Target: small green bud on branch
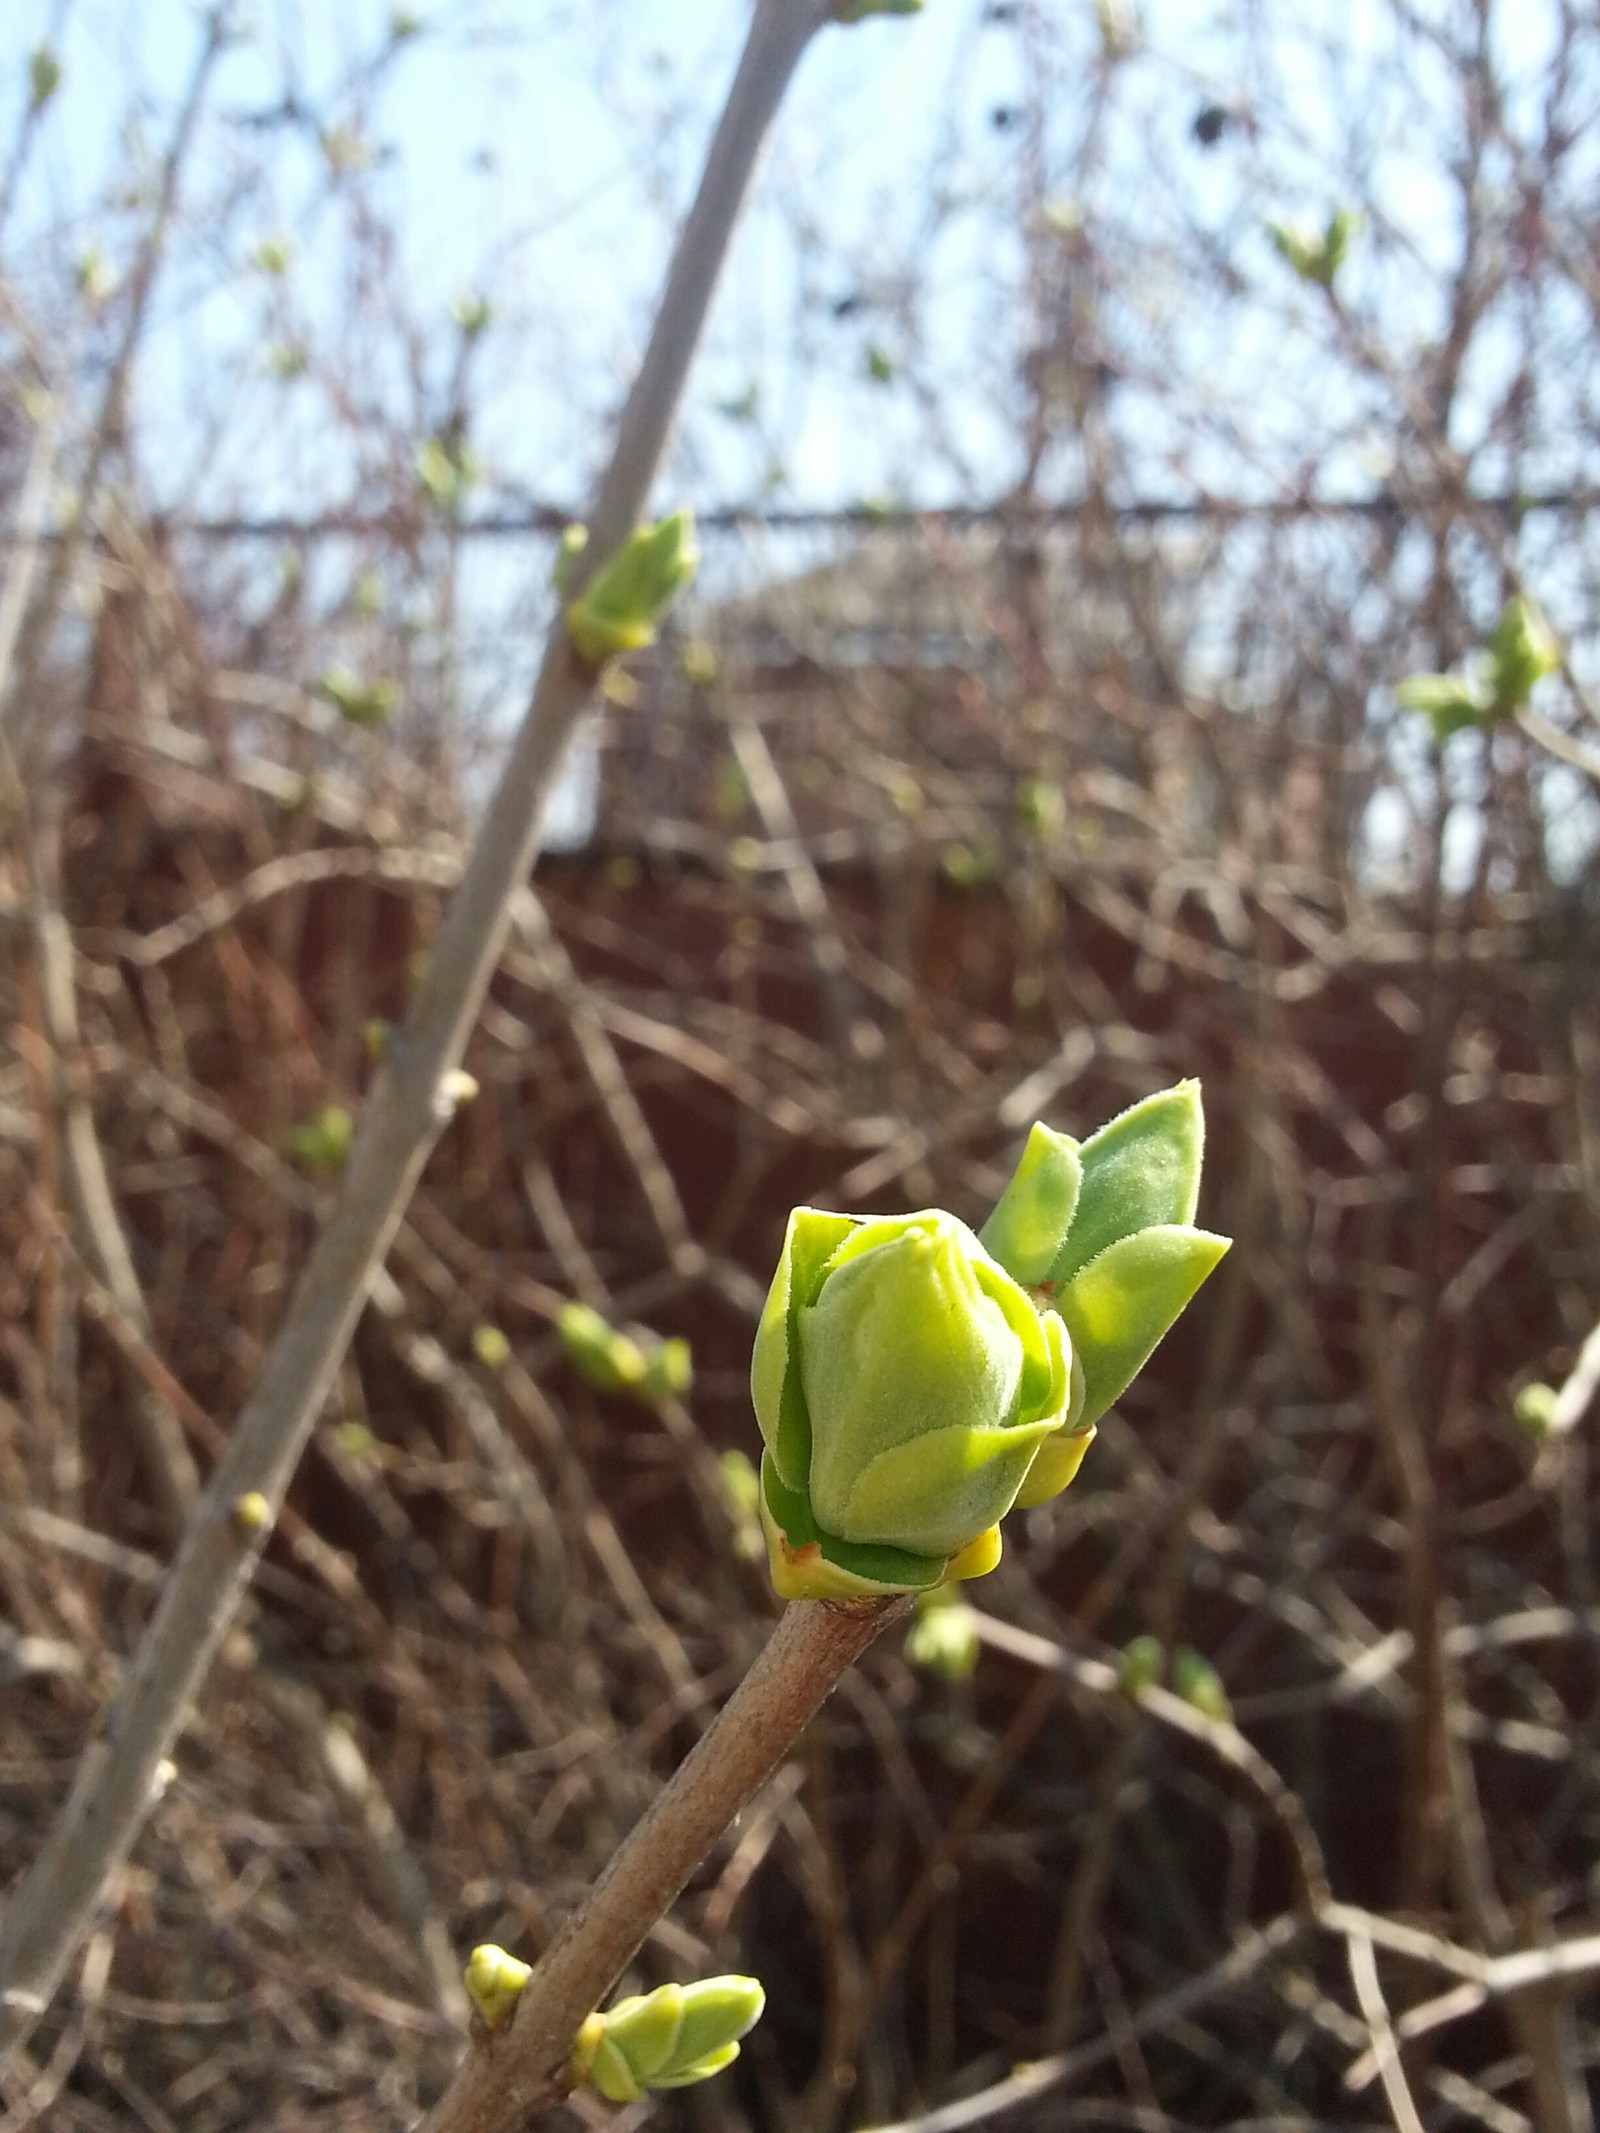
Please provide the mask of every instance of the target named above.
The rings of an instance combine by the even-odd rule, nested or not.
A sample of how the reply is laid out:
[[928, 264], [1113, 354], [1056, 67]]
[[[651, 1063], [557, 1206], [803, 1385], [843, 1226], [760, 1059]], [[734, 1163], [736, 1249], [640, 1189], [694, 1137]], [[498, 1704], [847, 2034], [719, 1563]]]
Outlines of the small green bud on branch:
[[487, 2029], [494, 2032], [507, 2021], [532, 1974], [531, 1966], [518, 1960], [496, 1944], [484, 1943], [474, 1948], [462, 1975], [468, 1996]]
[[1401, 708], [1423, 714], [1433, 726], [1435, 741], [1442, 742], [1458, 732], [1487, 723], [1492, 712], [1492, 696], [1481, 673], [1468, 675], [1425, 674], [1409, 677], [1396, 685], [1395, 696]]
[[918, 1596], [916, 1613], [907, 1632], [905, 1651], [907, 1659], [954, 1682], [965, 1679], [974, 1671], [980, 1651], [975, 1611], [959, 1598], [951, 1588], [945, 1587]]
[[603, 1392], [626, 1392], [647, 1404], [686, 1393], [694, 1383], [690, 1343], [678, 1337], [660, 1341], [647, 1334], [641, 1341], [611, 1326], [601, 1313], [576, 1300], [562, 1307], [556, 1328], [570, 1363], [588, 1383]]
[[1232, 1719], [1231, 1705], [1220, 1675], [1212, 1664], [1193, 1647], [1181, 1646], [1174, 1652], [1172, 1660], [1172, 1683], [1174, 1692], [1202, 1716], [1216, 1723], [1227, 1723]]
[[332, 703], [346, 723], [368, 730], [383, 727], [398, 709], [401, 698], [399, 683], [387, 677], [364, 683], [346, 669], [335, 668], [323, 675], [319, 685], [321, 693]]
[[330, 1104], [286, 1134], [284, 1146], [289, 1159], [312, 1175], [329, 1175], [342, 1169], [348, 1158], [354, 1135], [354, 1122], [349, 1111], [342, 1105]]
[[512, 1352], [510, 1341], [502, 1329], [490, 1323], [484, 1323], [476, 1327], [471, 1336], [471, 1345], [474, 1356], [483, 1367], [490, 1370], [501, 1370], [510, 1361]]
[[1562, 654], [1559, 642], [1539, 607], [1527, 595], [1519, 595], [1508, 602], [1486, 642], [1492, 703], [1498, 715], [1510, 715], [1525, 706], [1536, 683], [1560, 668]]
[[636, 2102], [647, 2090], [685, 2087], [711, 2077], [732, 2063], [739, 2053], [740, 2041], [760, 2018], [766, 1999], [759, 1981], [741, 1976], [721, 1976], [684, 1986], [669, 1984], [645, 1995], [625, 1998], [604, 2013], [591, 2013], [580, 2029], [569, 2064], [575, 2081], [588, 2083], [611, 2102]]
[[1160, 1639], [1149, 1634], [1133, 1637], [1123, 1651], [1118, 1672], [1120, 1685], [1124, 1693], [1135, 1698], [1143, 1691], [1159, 1684], [1165, 1668], [1165, 1651]]
[[41, 44], [32, 52], [29, 62], [29, 112], [37, 112], [50, 102], [60, 85], [63, 71], [59, 59], [49, 45]]
[[417, 484], [430, 502], [443, 512], [453, 515], [462, 509], [469, 493], [480, 477], [479, 461], [463, 439], [438, 435], [428, 437], [417, 449], [415, 463]]
[[492, 316], [490, 301], [483, 294], [471, 293], [459, 297], [453, 307], [453, 319], [464, 340], [474, 340], [488, 328]]
[[1463, 674], [1423, 674], [1410, 677], [1396, 685], [1395, 695], [1400, 707], [1426, 715], [1433, 727], [1435, 740], [1441, 743], [1456, 733], [1474, 727], [1486, 727], [1524, 711], [1536, 684], [1561, 667], [1561, 645], [1539, 607], [1527, 595], [1518, 595], [1506, 604], [1482, 649]]
[[736, 1447], [721, 1452], [718, 1461], [723, 1500], [733, 1526], [733, 1550], [741, 1559], [754, 1562], [765, 1558], [765, 1542], [759, 1516], [760, 1484], [758, 1471], [746, 1453]]
[[[691, 581], [699, 562], [692, 514], [685, 509], [652, 525], [635, 528], [619, 549], [604, 562], [565, 609], [568, 630], [579, 657], [593, 668], [611, 658], [655, 643], [657, 627], [683, 587]], [[585, 542], [569, 545], [572, 529], [567, 529], [556, 568], [560, 574], [564, 557], [569, 568]]]
[[1334, 212], [1321, 232], [1275, 222], [1267, 223], [1268, 234], [1277, 250], [1301, 279], [1330, 290], [1337, 274], [1348, 255], [1351, 239], [1359, 228], [1362, 218], [1351, 210], [1341, 209]]
[[1554, 1388], [1542, 1382], [1533, 1382], [1521, 1388], [1515, 1397], [1513, 1410], [1516, 1421], [1533, 1436], [1542, 1437], [1550, 1434], [1559, 1396]]
[[551, 571], [551, 585], [558, 592], [564, 592], [568, 587], [576, 562], [587, 546], [588, 529], [580, 523], [570, 523], [564, 527], [558, 543]]

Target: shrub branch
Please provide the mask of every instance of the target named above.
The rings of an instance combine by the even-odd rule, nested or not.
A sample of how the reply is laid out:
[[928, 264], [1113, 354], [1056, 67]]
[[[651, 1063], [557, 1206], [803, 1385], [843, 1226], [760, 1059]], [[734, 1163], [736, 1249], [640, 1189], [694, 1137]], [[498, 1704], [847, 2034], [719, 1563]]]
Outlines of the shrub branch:
[[912, 1604], [906, 1597], [843, 1605], [799, 1600], [789, 1605], [763, 1651], [715, 1721], [617, 1852], [585, 1902], [556, 1938], [521, 1995], [515, 2017], [504, 2031], [480, 2031], [455, 2081], [426, 2123], [425, 2133], [512, 2133], [533, 2109], [567, 2089], [566, 2061], [579, 2025], [596, 2007], [706, 1853], [774, 1770], [844, 1671]]

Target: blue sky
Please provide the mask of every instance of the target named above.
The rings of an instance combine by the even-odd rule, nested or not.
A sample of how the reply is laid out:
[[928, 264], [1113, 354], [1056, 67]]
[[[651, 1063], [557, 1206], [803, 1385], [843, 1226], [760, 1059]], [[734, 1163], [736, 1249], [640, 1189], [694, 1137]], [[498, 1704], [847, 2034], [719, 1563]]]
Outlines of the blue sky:
[[[369, 188], [402, 236], [401, 274], [412, 315], [443, 327], [459, 295], [487, 292], [496, 314], [486, 345], [485, 457], [527, 486], [574, 495], [594, 458], [593, 431], [619, 394], [705, 134], [735, 60], [746, 10], [734, 0], [674, 0], [670, 49], [658, 34], [662, 10], [637, 4], [446, 1], [416, 10], [423, 20], [360, 119], [383, 161]], [[972, 9], [937, 6], [917, 20], [826, 32], [809, 54], [725, 289], [696, 389], [702, 401], [736, 400], [759, 369], [775, 402], [783, 391], [796, 265], [780, 228], [785, 199], [826, 190], [835, 227], [857, 239], [920, 163]], [[148, 142], [160, 142], [198, 40], [189, 0], [76, 0], [58, 45], [65, 69], [18, 218], [22, 228], [87, 244], [109, 220], [102, 203], [126, 166], [126, 116], [136, 111]], [[254, 37], [222, 62], [213, 105], [221, 115], [266, 110], [279, 96], [285, 58], [330, 115], [353, 107], [335, 85], [385, 44], [387, 5], [296, 6], [259, 0]], [[291, 238], [296, 299], [308, 319], [336, 317], [346, 231], [318, 198], [324, 174], [309, 136], [282, 133], [227, 227], [241, 254], [255, 235]], [[216, 256], [163, 283], [162, 318], [144, 368], [146, 400], [165, 388], [176, 408], [205, 400], [195, 363], [221, 368], [262, 337], [263, 290]], [[192, 207], [216, 206], [259, 141], [219, 122], [210, 127], [188, 192]], [[22, 86], [26, 55], [43, 37], [55, 0], [14, 0], [0, 21], [0, 78]], [[836, 425], [819, 422], [795, 473], [814, 496], [845, 485], [849, 444]], [[1003, 94], [1004, 56], [988, 38], [984, 58]], [[706, 475], [749, 482], [748, 465], [712, 466]], [[287, 485], [303, 497], [309, 469], [300, 466]], [[325, 439], [308, 447], [325, 468]], [[283, 437], [282, 392], [272, 426]]]
[[[398, 234], [393, 273], [416, 333], [447, 354], [449, 307], [466, 291], [490, 296], [495, 320], [479, 354], [479, 450], [492, 474], [545, 495], [580, 496], [637, 347], [668, 243], [743, 33], [743, 0], [422, 0], [418, 31], [379, 69], [393, 12], [387, 0], [247, 0], [254, 33], [225, 59], [187, 194], [195, 242], [166, 280], [142, 376], [146, 423], [170, 443], [148, 480], [223, 507], [230, 484], [262, 503], [349, 493], [360, 467], [342, 461], [314, 389], [270, 377], [265, 360], [286, 316], [351, 397], [401, 408], [417, 382], [391, 374], [397, 346], [364, 347], [359, 379], [338, 380], [341, 347], [364, 336], [350, 279], [352, 195]], [[1028, 323], [1016, 227], [1026, 154], [1018, 132], [997, 134], [994, 116], [1050, 86], [1040, 152], [1070, 164], [1107, 73], [1090, 0], [1025, 0], [1040, 34], [1022, 37], [992, 0], [933, 0], [920, 16], [824, 32], [805, 60], [698, 367], [680, 484], [694, 497], [832, 504], [875, 496], [948, 502], [1001, 491], [1015, 475], [1014, 382]], [[1219, 0], [1150, 0], [1140, 56], [1117, 71], [1090, 213], [1149, 256], [1143, 284], [1119, 298], [1118, 332], [1159, 372], [1160, 392], [1126, 394], [1158, 494], [1175, 362], [1191, 388], [1173, 446], [1213, 488], [1272, 491], [1294, 453], [1315, 347], [1284, 345], [1284, 277], [1261, 240], [1262, 187], [1285, 214], [1326, 214], [1389, 11], [1377, 0], [1303, 0], [1256, 49]], [[25, 296], [91, 241], [124, 258], [134, 227], [107, 202], [127, 173], [130, 116], [149, 148], [161, 144], [198, 38], [193, 0], [67, 0], [59, 48], [65, 68], [9, 239]], [[1397, 228], [1436, 273], [1455, 240], [1435, 169], [1404, 146], [1416, 117], [1371, 98], [1374, 169]], [[321, 121], [360, 132], [377, 167], [333, 203], [312, 127], [263, 131], [241, 123], [277, 104], [290, 80]], [[27, 54], [63, 11], [63, 0], [12, 0], [0, 22], [0, 78], [22, 96]], [[1210, 96], [1256, 105], [1264, 132], [1208, 157], [1189, 138], [1194, 107]], [[1223, 314], [1187, 281], [1196, 230], [1262, 286]], [[1424, 331], [1431, 276], [1398, 274], [1381, 297], [1390, 326]], [[295, 248], [284, 295], [241, 269], [256, 242], [283, 235]], [[890, 391], [865, 374], [874, 350], [897, 365]], [[930, 392], [958, 410], [940, 426], [929, 422]], [[231, 419], [203, 423], [227, 384]], [[854, 293], [867, 299], [850, 321], [832, 312]]]
[[[320, 194], [325, 173], [309, 130], [252, 131], [239, 121], [272, 108], [291, 78], [322, 119], [356, 124], [381, 160], [364, 191], [399, 234], [398, 272], [418, 324], [440, 323], [464, 290], [493, 296], [487, 448], [522, 482], [576, 472], [588, 418], [615, 403], [743, 29], [743, 0], [421, 0], [418, 33], [377, 73], [393, 11], [387, 0], [239, 0], [254, 33], [224, 61], [187, 198], [222, 244], [162, 288], [166, 339], [216, 369], [263, 337], [263, 291], [238, 270], [255, 237], [286, 234], [297, 244], [291, 284], [307, 324], [333, 319], [349, 230]], [[896, 393], [866, 392], [857, 357], [869, 334], [893, 344], [908, 280], [927, 284], [916, 326], [957, 382], [989, 323], [1009, 359], [1017, 261], [1006, 235], [1024, 149], [987, 129], [993, 112], [1025, 98], [1027, 61], [1055, 71], [1045, 157], [1067, 158], [1100, 84], [1091, 0], [1024, 0], [1043, 33], [1030, 43], [1001, 21], [994, 0], [933, 0], [920, 16], [823, 33], [807, 57], [722, 297], [695, 393], [702, 408], [736, 402], [755, 376], [800, 500], [846, 500], [860, 492], [864, 456], [887, 487], [936, 475], [909, 462], [925, 436]], [[1255, 283], [1228, 311], [1191, 301], [1183, 322], [1191, 378], [1214, 356], [1261, 436], [1304, 417], [1311, 346], [1282, 350], [1284, 280], [1259, 239], [1263, 212], [1325, 214], [1357, 163], [1380, 203], [1387, 248], [1351, 262], [1358, 295], [1397, 342], [1425, 334], [1460, 236], [1443, 161], [1452, 147], [1442, 73], [1423, 39], [1377, 84], [1397, 38], [1386, 0], [1308, 0], [1254, 17], [1218, 0], [1146, 0], [1142, 51], [1118, 72], [1093, 212], [1105, 226], [1129, 217], [1151, 261], [1141, 300], [1159, 328], [1163, 300], [1183, 306], [1183, 243], [1198, 231]], [[60, 17], [64, 81], [46, 116], [7, 247], [25, 297], [78, 246], [129, 234], [107, 199], [127, 173], [129, 120], [158, 148], [198, 40], [194, 0], [10, 0], [0, 15], [0, 87], [21, 107], [28, 55]], [[1548, 0], [1501, 1], [1510, 101], [1539, 81], [1555, 12]], [[1006, 439], [983, 392], [965, 394], [964, 476], [1003, 479]], [[704, 473], [733, 493], [766, 475], [752, 438], [703, 424]], [[1189, 138], [1192, 110], [1208, 96], [1249, 105], [1259, 130], [1207, 156]], [[844, 331], [820, 316], [854, 273], [884, 300]], [[159, 330], [150, 366], [177, 408], [205, 397], [163, 369]], [[365, 97], [349, 89], [364, 67], [381, 86]], [[928, 205], [943, 188], [947, 207], [935, 230]]]

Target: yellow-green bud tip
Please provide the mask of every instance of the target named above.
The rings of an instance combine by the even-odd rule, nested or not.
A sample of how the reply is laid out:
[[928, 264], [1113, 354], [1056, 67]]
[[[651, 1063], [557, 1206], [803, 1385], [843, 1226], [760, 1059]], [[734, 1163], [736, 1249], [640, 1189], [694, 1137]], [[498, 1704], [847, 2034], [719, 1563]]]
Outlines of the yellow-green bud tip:
[[512, 2013], [517, 1999], [531, 1977], [531, 1968], [495, 1944], [485, 1943], [474, 1948], [463, 1972], [463, 1980], [469, 1997], [486, 2027], [492, 2031], [502, 2026]]
[[1536, 1382], [1523, 1387], [1514, 1398], [1514, 1414], [1518, 1423], [1532, 1434], [1542, 1436], [1549, 1434], [1555, 1417], [1558, 1400], [1557, 1392], [1546, 1383]]
[[271, 1523], [272, 1515], [271, 1505], [265, 1495], [258, 1491], [252, 1491], [240, 1495], [233, 1503], [232, 1516], [234, 1524], [242, 1533], [253, 1534], [264, 1529]]
[[510, 1340], [498, 1326], [486, 1323], [475, 1328], [471, 1337], [472, 1350], [479, 1363], [486, 1368], [498, 1370], [510, 1361], [512, 1352]]

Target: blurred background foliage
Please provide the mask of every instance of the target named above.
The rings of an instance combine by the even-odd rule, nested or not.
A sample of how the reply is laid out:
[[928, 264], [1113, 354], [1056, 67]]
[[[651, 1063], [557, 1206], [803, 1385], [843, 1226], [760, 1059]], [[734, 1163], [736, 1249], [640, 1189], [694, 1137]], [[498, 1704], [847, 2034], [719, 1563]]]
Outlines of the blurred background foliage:
[[[818, 40], [741, 235], [662, 502], [698, 511], [702, 573], [659, 648], [619, 669], [550, 810], [546, 853], [467, 1059], [478, 1088], [434, 1155], [242, 1622], [68, 1996], [0, 2087], [7, 2126], [402, 2126], [439, 2085], [459, 2038], [461, 1954], [482, 1939], [531, 1955], [749, 1658], [772, 1616], [748, 1502], [748, 1343], [790, 1203], [984, 1214], [1035, 1115], [1080, 1134], [1144, 1090], [1199, 1072], [1214, 1133], [1202, 1219], [1239, 1240], [1217, 1281], [1108, 1424], [1072, 1492], [1020, 1521], [1000, 1572], [861, 1669], [642, 1956], [632, 1988], [722, 1968], [761, 1976], [770, 2010], [728, 2079], [629, 2114], [704, 2126], [1422, 2124], [1587, 2132], [1600, 2049], [1591, 1985], [1558, 1952], [1600, 1933], [1595, 1491], [1581, 1391], [1600, 1294], [1600, 1040], [1595, 688], [1600, 22], [1576, 0], [1381, 0], [1275, 9], [1236, 0], [934, 0], [924, 14]], [[255, 1370], [535, 665], [559, 533], [582, 510], [742, 26], [728, 0], [431, 0], [418, 9], [17, 0], [0, 21], [0, 1001], [0, 1868], [30, 1857], [148, 1607], [174, 1528]], [[1538, 600], [1562, 648], [1533, 711], [1437, 740], [1395, 685], [1467, 667], [1514, 594]], [[1466, 1953], [1526, 1967], [1432, 2020]]]

